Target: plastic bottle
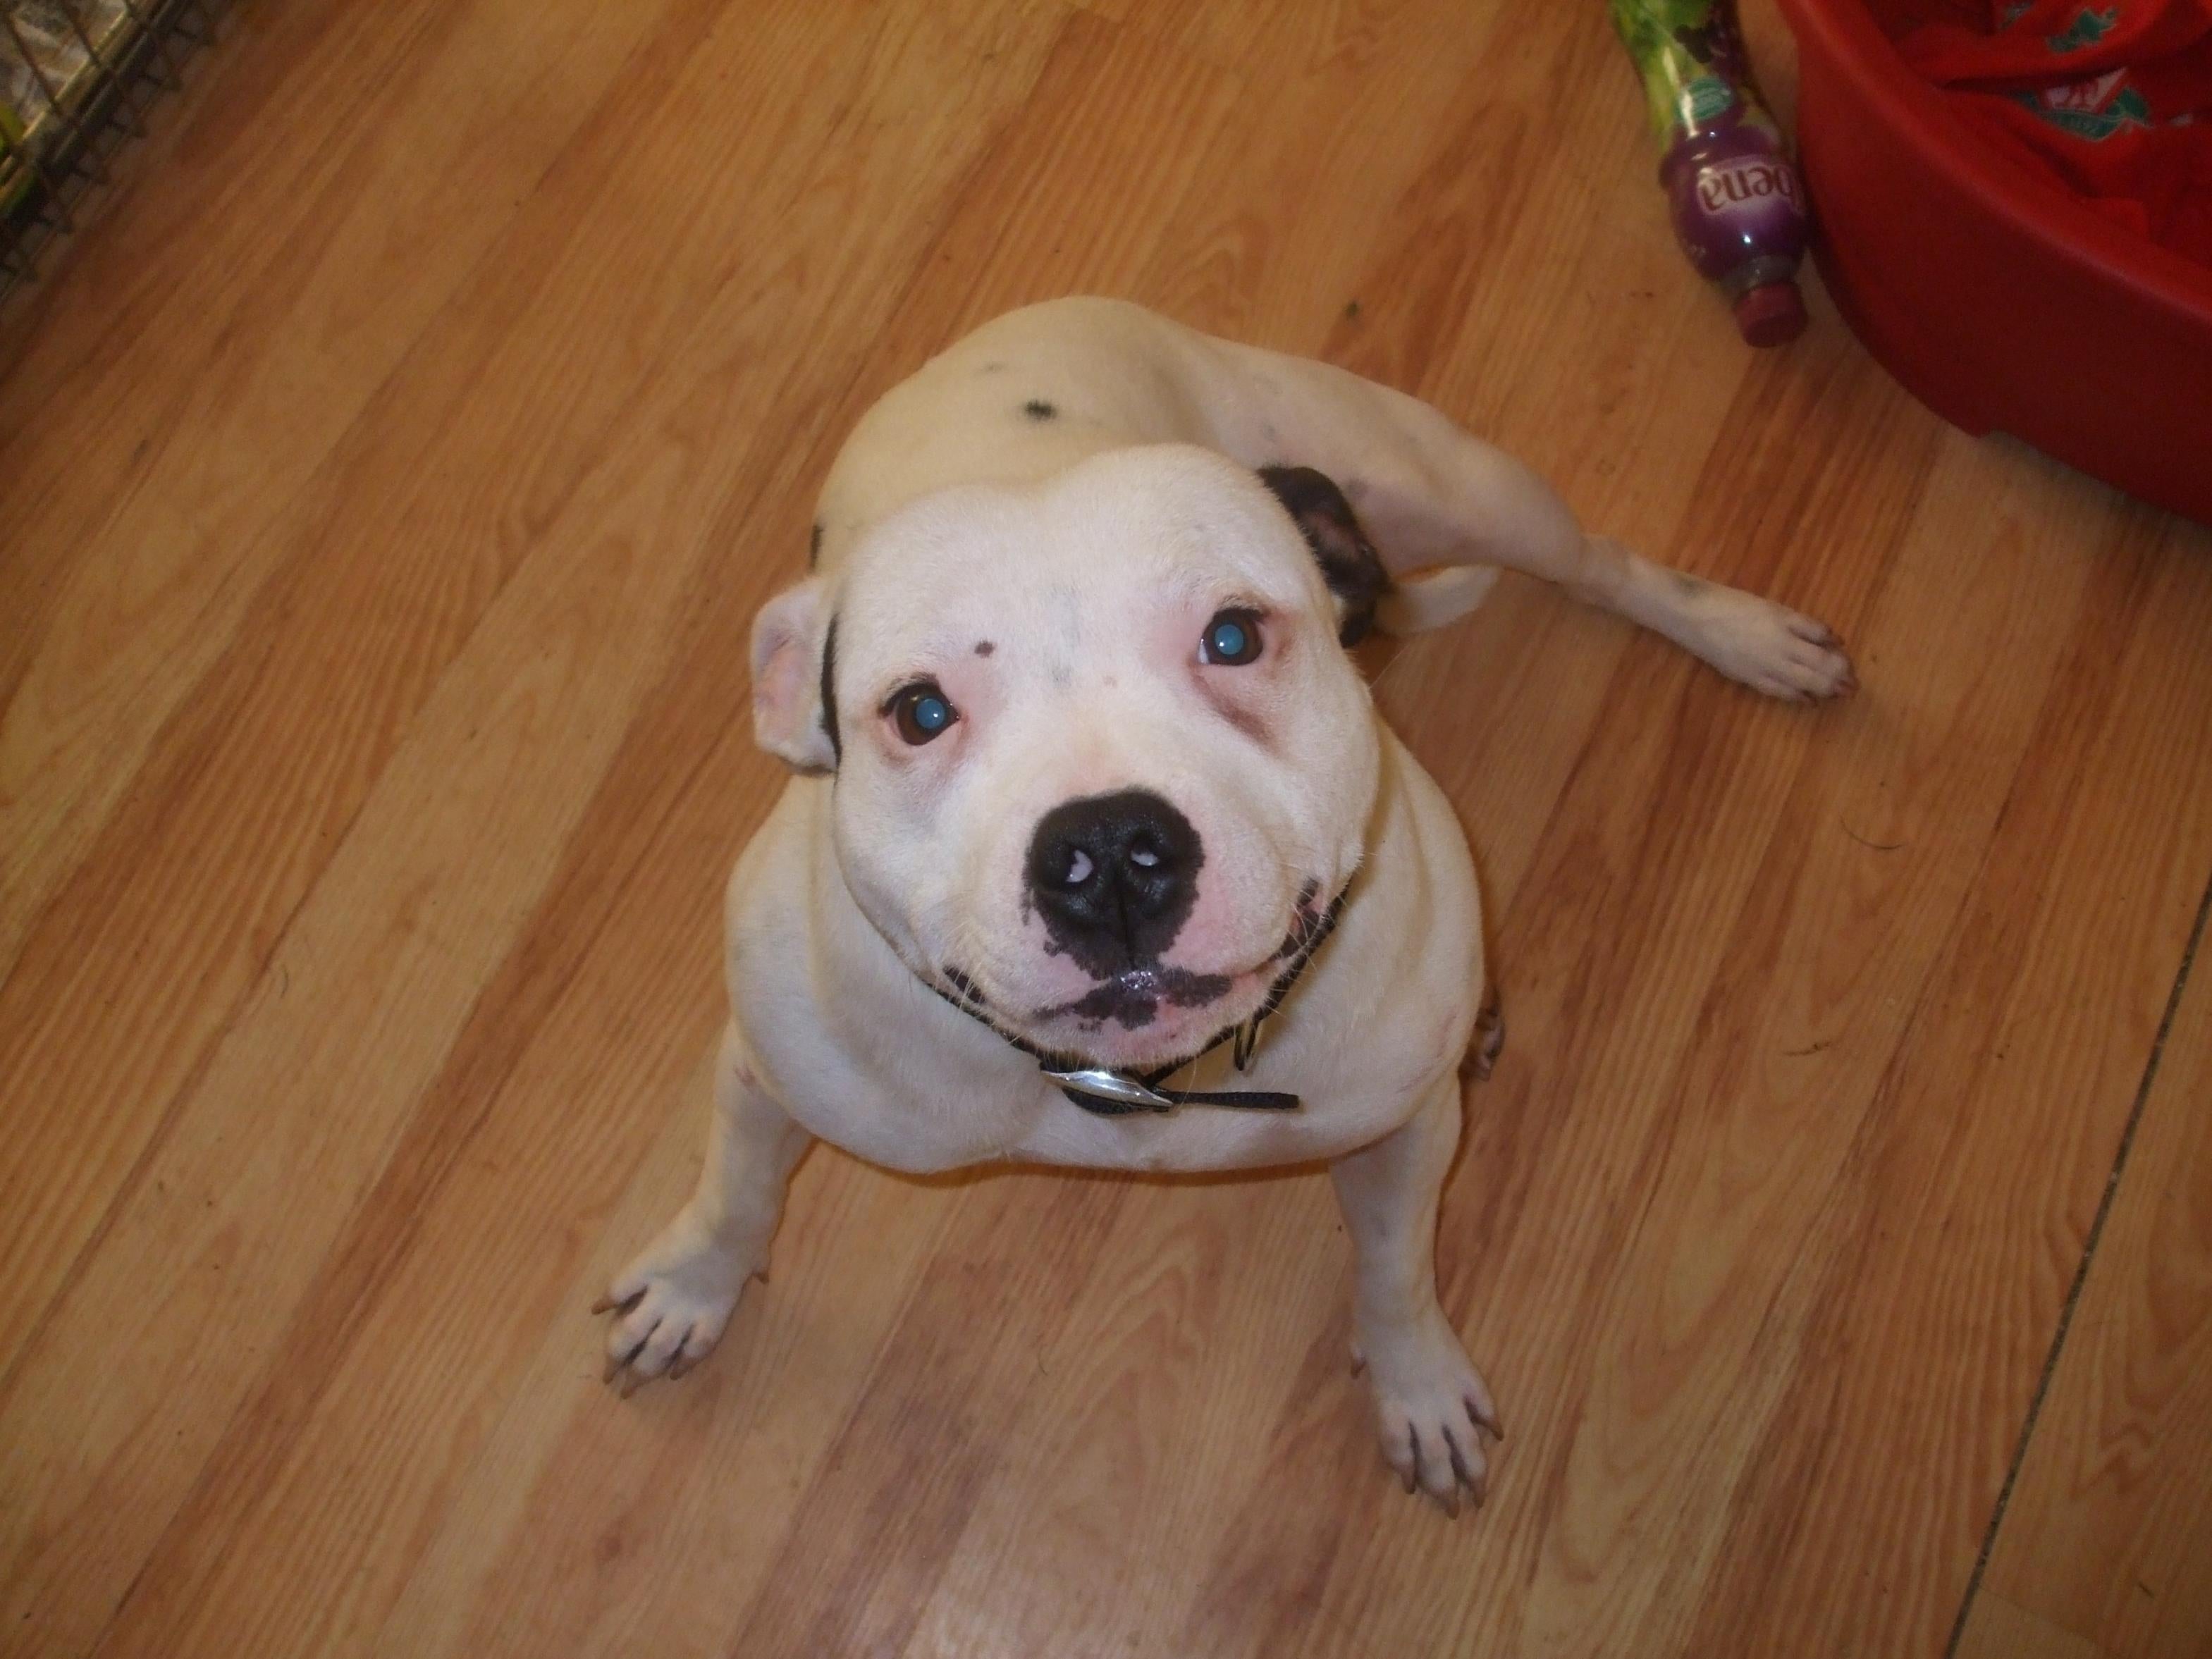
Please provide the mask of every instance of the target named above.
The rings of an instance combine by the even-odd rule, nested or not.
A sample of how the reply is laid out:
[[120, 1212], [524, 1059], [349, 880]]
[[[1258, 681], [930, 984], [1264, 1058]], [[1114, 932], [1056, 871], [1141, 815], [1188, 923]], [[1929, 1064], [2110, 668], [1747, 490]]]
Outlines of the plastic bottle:
[[1808, 240], [1803, 191], [1778, 130], [1758, 98], [1729, 0], [1609, 0], [1613, 25], [1643, 76], [1653, 122], [1664, 149], [1659, 172], [1680, 246], [1700, 275], [1721, 286], [1743, 338], [1754, 347], [1781, 345], [1801, 333], [1807, 319], [1795, 276]]

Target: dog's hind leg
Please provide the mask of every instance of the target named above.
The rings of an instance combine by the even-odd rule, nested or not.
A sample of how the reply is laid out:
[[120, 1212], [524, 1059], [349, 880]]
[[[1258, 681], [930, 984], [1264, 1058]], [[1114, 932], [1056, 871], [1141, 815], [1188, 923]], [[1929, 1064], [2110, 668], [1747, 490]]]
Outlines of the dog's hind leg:
[[748, 1065], [741, 1036], [733, 1023], [726, 1031], [716, 1066], [715, 1102], [706, 1159], [694, 1195], [648, 1248], [616, 1278], [592, 1311], [617, 1313], [606, 1336], [606, 1381], [619, 1382], [625, 1395], [656, 1376], [681, 1376], [719, 1341], [749, 1277], [765, 1273], [769, 1244], [780, 1218], [789, 1176], [812, 1140], [762, 1088]]
[[1856, 682], [1841, 644], [1825, 625], [1773, 602], [1655, 564], [1608, 539], [1587, 534], [1553, 490], [1524, 465], [1471, 435], [1422, 401], [1326, 364], [1200, 337], [1192, 352], [1212, 368], [1199, 374], [1200, 408], [1220, 448], [1254, 466], [1281, 462], [1312, 467], [1331, 477], [1353, 507], [1398, 586], [1376, 611], [1382, 628], [1401, 634], [1439, 625], [1471, 609], [1486, 593], [1496, 568], [1510, 568], [1559, 585], [1577, 598], [1656, 630], [1736, 680], [1774, 696], [1803, 701], [1849, 692]]
[[1355, 1356], [1368, 1370], [1382, 1455], [1412, 1492], [1417, 1486], [1455, 1515], [1462, 1490], [1479, 1505], [1486, 1493], [1486, 1455], [1478, 1429], [1502, 1437], [1492, 1398], [1437, 1301], [1434, 1252], [1440, 1191], [1460, 1133], [1462, 1107], [1456, 1079], [1448, 1071], [1416, 1115], [1385, 1139], [1334, 1163], [1331, 1176], [1356, 1252]]

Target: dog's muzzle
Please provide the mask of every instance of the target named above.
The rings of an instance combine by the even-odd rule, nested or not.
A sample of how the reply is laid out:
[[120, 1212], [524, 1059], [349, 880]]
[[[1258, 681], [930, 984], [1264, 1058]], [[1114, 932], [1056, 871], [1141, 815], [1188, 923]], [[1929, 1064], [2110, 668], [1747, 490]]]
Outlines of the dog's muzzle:
[[1185, 1104], [1276, 1111], [1297, 1109], [1303, 1103], [1296, 1093], [1256, 1090], [1188, 1091], [1166, 1086], [1164, 1080], [1225, 1042], [1233, 1042], [1232, 1062], [1240, 1073], [1247, 1070], [1258, 1045], [1263, 1024], [1281, 1005], [1335, 927], [1352, 890], [1349, 882], [1324, 910], [1310, 910], [1310, 889], [1282, 954], [1287, 962], [1255, 1013], [1247, 1020], [1224, 1028], [1200, 1048], [1181, 1059], [1139, 1073], [1094, 1065], [1084, 1057], [1050, 1054], [995, 1022], [971, 981], [957, 969], [944, 969], [945, 985], [925, 976], [921, 981], [948, 1003], [978, 1021], [1016, 1049], [1036, 1060], [1042, 1071], [1073, 1104], [1097, 1115], [1117, 1116], [1137, 1112], [1166, 1113]]

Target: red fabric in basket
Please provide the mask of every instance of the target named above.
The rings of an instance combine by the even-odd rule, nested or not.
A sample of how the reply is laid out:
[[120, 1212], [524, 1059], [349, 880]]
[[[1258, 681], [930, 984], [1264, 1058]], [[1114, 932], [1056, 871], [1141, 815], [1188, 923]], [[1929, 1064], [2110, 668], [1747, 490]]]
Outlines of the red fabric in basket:
[[2099, 213], [2197, 262], [2212, 266], [2212, 0], [1946, 0], [1896, 37], [1905, 63], [1949, 93], [1957, 112], [2001, 151], [2062, 184]]

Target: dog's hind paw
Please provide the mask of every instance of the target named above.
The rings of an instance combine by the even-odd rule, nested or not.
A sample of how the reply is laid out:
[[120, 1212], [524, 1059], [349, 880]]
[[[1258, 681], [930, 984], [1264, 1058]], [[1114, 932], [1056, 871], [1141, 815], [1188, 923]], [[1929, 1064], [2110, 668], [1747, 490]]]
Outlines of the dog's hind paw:
[[1487, 987], [1476, 1018], [1473, 1035], [1459, 1070], [1462, 1079], [1482, 1082], [1489, 1080], [1505, 1041], [1505, 1028], [1498, 992], [1494, 981]]
[[678, 1215], [654, 1243], [616, 1278], [592, 1312], [616, 1314], [606, 1333], [605, 1381], [627, 1396], [655, 1376], [679, 1377], [708, 1353], [720, 1339], [752, 1268], [728, 1247], [716, 1243], [692, 1222], [689, 1210]]

